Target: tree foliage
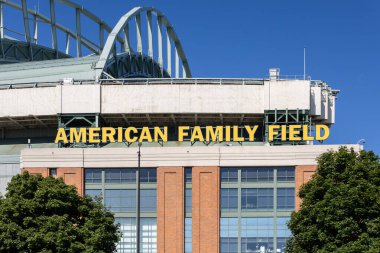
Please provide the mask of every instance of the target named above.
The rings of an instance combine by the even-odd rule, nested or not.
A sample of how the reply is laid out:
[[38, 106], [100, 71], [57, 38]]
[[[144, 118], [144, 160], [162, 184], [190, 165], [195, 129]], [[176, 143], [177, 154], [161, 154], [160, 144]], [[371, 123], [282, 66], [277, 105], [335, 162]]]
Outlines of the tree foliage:
[[311, 180], [302, 187], [299, 193], [302, 203], [300, 210], [292, 214], [291, 220], [288, 225], [294, 237], [288, 241], [287, 252], [292, 253], [329, 253], [333, 252], [340, 253], [380, 253], [380, 170], [379, 157], [372, 152], [363, 151], [357, 152], [343, 147], [337, 152], [328, 152], [318, 157], [318, 170]]
[[118, 226], [114, 224], [114, 215], [106, 210], [99, 200], [95, 201], [88, 197], [80, 197], [74, 187], [64, 184], [63, 180], [50, 177], [33, 176], [26, 173], [13, 177], [8, 186], [5, 198], [0, 197], [0, 252], [18, 253], [31, 252], [57, 253], [66, 252], [106, 253], [115, 251], [116, 244], [119, 240], [120, 234]]

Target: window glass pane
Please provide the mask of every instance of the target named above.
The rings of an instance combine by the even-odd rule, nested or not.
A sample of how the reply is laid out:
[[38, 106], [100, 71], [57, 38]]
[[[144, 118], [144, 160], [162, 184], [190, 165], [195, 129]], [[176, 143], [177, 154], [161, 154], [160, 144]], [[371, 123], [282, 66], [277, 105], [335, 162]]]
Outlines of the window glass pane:
[[156, 189], [144, 189], [140, 190], [140, 211], [155, 212], [156, 210], [157, 197], [156, 194]]
[[277, 191], [277, 208], [280, 209], [291, 209], [293, 210], [295, 206], [295, 192], [294, 188], [278, 188]]
[[132, 212], [136, 211], [136, 192], [135, 190], [115, 189], [106, 189], [104, 198], [105, 206], [109, 208], [111, 211], [116, 212]]
[[120, 228], [122, 233], [122, 237], [117, 245], [117, 252], [130, 253], [136, 253], [136, 218], [122, 218], [118, 217], [114, 219], [116, 223], [120, 224]]
[[191, 253], [192, 251], [192, 218], [185, 218], [185, 253]]
[[101, 181], [102, 169], [85, 169], [85, 182], [88, 183], [101, 183]]
[[124, 183], [136, 183], [136, 169], [132, 169], [128, 168], [129, 169], [125, 168], [127, 169], [121, 169], [121, 182]]
[[49, 168], [49, 176], [53, 177], [57, 177], [57, 168]]
[[294, 167], [287, 167], [283, 168], [278, 168], [277, 171], [277, 181], [294, 181], [295, 179], [295, 171]]
[[188, 189], [190, 188], [186, 189], [185, 190], [185, 211], [188, 212], [192, 212], [192, 189]]
[[243, 168], [241, 173], [242, 175], [242, 182], [273, 182], [274, 168]]
[[273, 252], [274, 223], [274, 219], [271, 217], [261, 217], [259, 218], [241, 218], [241, 252], [245, 253], [252, 252]]
[[101, 197], [101, 190], [99, 189], [86, 189], [85, 191], [85, 195], [87, 195], [93, 198], [94, 199], [98, 197]]
[[286, 242], [289, 237], [291, 237], [291, 232], [288, 228], [287, 225], [288, 221], [289, 223], [290, 217], [278, 217], [277, 220], [277, 252], [284, 253], [285, 251]]
[[122, 168], [120, 169], [105, 169], [105, 182], [108, 183], [113, 183], [117, 184], [124, 183], [135, 183], [136, 181], [136, 169], [128, 168]]
[[225, 188], [220, 190], [221, 198], [220, 197], [221, 204], [221, 208], [224, 212], [225, 211], [237, 210], [238, 206], [238, 190], [235, 188]]
[[157, 251], [157, 225], [156, 218], [141, 218], [140, 221], [140, 252], [143, 253], [156, 253]]
[[257, 188], [259, 189], [253, 188], [243, 188], [241, 191], [242, 197], [241, 195], [241, 200], [242, 210], [259, 209], [273, 209], [273, 189], [271, 188]]
[[237, 182], [238, 180], [238, 169], [234, 168], [222, 168], [221, 171], [221, 182]]
[[220, 252], [223, 253], [237, 253], [238, 251], [238, 219], [236, 218], [220, 218]]
[[190, 167], [185, 167], [185, 182], [187, 183], [191, 183], [192, 181], [192, 168]]
[[153, 183], [157, 182], [157, 179], [156, 168], [142, 168], [140, 171], [140, 182], [143, 183]]

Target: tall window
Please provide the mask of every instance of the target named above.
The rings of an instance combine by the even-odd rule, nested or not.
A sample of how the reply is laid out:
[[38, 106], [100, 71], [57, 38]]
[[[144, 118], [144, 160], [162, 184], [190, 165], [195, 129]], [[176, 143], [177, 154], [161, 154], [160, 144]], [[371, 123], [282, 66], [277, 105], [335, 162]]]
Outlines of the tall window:
[[290, 217], [277, 217], [277, 252], [282, 253], [286, 252], [285, 251], [286, 241], [290, 236], [291, 238], [291, 232], [287, 226], [287, 224], [290, 220]]
[[[136, 253], [136, 244], [137, 240], [136, 229], [137, 209], [136, 205], [137, 185], [137, 168], [90, 168], [85, 170], [85, 194], [94, 197], [100, 196], [104, 204], [109, 210], [115, 213], [116, 222], [121, 223], [122, 237], [117, 247], [119, 253]], [[157, 228], [156, 224], [157, 194], [156, 186], [157, 178], [156, 168], [141, 168], [140, 173], [140, 233], [140, 243], [141, 252], [152, 253], [157, 252]]]
[[257, 218], [241, 218], [241, 235], [242, 239], [241, 246], [243, 253], [254, 252], [273, 252], [274, 226], [274, 221], [273, 217], [259, 217]]
[[220, 253], [237, 253], [238, 251], [238, 219], [236, 218], [221, 218], [220, 221]]
[[294, 167], [261, 167], [221, 168], [220, 179], [221, 183], [220, 196], [220, 207], [221, 211], [220, 226], [220, 253], [227, 253], [233, 252], [246, 253], [267, 253], [271, 252], [284, 253], [284, 248], [286, 244], [286, 240], [290, 237], [290, 233], [286, 225], [295, 206], [295, 176]]
[[156, 218], [141, 218], [140, 221], [140, 252], [143, 253], [156, 253], [157, 251], [157, 223]]
[[120, 229], [122, 233], [122, 237], [117, 246], [117, 252], [120, 253], [136, 253], [136, 218], [128, 218], [116, 217], [115, 220], [116, 223], [120, 224]]
[[185, 249], [185, 253], [192, 253], [192, 218], [185, 218]]

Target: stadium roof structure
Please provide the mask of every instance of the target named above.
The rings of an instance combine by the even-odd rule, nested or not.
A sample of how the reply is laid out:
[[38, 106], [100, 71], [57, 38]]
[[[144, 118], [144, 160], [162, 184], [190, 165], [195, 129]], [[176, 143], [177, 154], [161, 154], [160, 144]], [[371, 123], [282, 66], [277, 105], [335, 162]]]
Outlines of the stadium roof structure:
[[[0, 64], [8, 64], [1, 66], [0, 84], [24, 83], [33, 82], [51, 82], [60, 81], [67, 77], [77, 80], [93, 80], [138, 77], [152, 78], [171, 77], [191, 77], [190, 69], [181, 43], [172, 25], [162, 12], [152, 7], [135, 7], [124, 15], [113, 28], [100, 18], [82, 6], [68, 0], [49, 0], [49, 13], [42, 13], [29, 7], [26, 0], [16, 1], [0, 0]], [[66, 8], [64, 18], [58, 19], [57, 8]], [[44, 32], [44, 42], [40, 43], [40, 34]], [[51, 47], [45, 40], [51, 37]], [[91, 27], [96, 27], [96, 29], [85, 29], [84, 25]], [[22, 24], [22, 27], [12, 27], [16, 24]], [[17, 17], [21, 18], [20, 22], [14, 22]], [[75, 24], [74, 28], [70, 28], [70, 24]], [[73, 14], [71, 20], [69, 13]], [[39, 69], [38, 74], [34, 69]], [[136, 35], [132, 36], [133, 31]]]

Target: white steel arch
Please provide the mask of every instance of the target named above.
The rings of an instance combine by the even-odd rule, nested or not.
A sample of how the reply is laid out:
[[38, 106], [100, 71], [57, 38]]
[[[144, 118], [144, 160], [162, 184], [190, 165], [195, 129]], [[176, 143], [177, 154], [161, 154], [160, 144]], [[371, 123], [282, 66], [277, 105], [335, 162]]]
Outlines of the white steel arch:
[[[144, 55], [142, 43], [141, 15], [144, 15], [147, 22], [147, 40], [148, 49], [146, 54], [150, 59], [154, 60], [152, 28], [152, 15], [156, 15], [157, 19], [157, 45], [158, 51], [157, 60], [162, 73], [166, 71], [168, 75], [178, 78], [180, 74], [180, 60], [182, 64], [182, 78], [191, 77], [191, 74], [188, 62], [180, 41], [171, 24], [162, 12], [152, 7], [135, 7], [122, 17], [110, 33], [105, 44], [99, 59], [95, 66], [96, 72], [96, 76], [98, 79], [102, 78], [107, 66], [107, 62], [112, 58], [116, 59], [118, 54], [116, 43], [120, 34], [122, 33], [123, 42], [120, 43], [120, 53], [126, 53], [129, 55], [136, 54], [141, 56], [141, 64], [143, 64]], [[136, 52], [132, 52], [129, 36], [129, 22], [134, 20], [136, 27], [137, 43]], [[162, 26], [166, 27], [166, 61], [167, 65], [165, 71], [164, 69], [163, 58], [163, 31]], [[175, 56], [174, 65], [174, 69], [172, 69], [172, 42], [174, 45]]]
[[[56, 59], [72, 57], [83, 57], [86, 48], [87, 55], [100, 55], [93, 64], [92, 69], [97, 80], [107, 78], [150, 77], [160, 78], [173, 77], [191, 77], [190, 68], [180, 41], [171, 24], [161, 11], [151, 7], [135, 7], [122, 17], [113, 29], [101, 19], [82, 6], [68, 0], [45, 0], [49, 5], [45, 14], [29, 8], [27, 0], [21, 0], [17, 2], [10, 0], [0, 0], [0, 63], [7, 63]], [[56, 10], [63, 5], [74, 11], [75, 26], [71, 29], [57, 21], [57, 15]], [[4, 20], [4, 7], [20, 12], [22, 17], [21, 22], [23, 31], [13, 31], [11, 25], [14, 21]], [[51, 47], [42, 46], [39, 36], [40, 30], [38, 28], [40, 23], [50, 26]], [[86, 29], [82, 29], [83, 17], [87, 18], [98, 27], [97, 33], [90, 37], [83, 33]], [[131, 45], [130, 25], [134, 25], [136, 32], [135, 38], [136, 46]], [[62, 40], [62, 36], [57, 36], [57, 32], [62, 32], [66, 38]], [[14, 34], [18, 35], [19, 39], [13, 38]], [[159, 51], [155, 55], [154, 46]], [[69, 43], [74, 40], [73, 46]], [[147, 27], [143, 27], [145, 22]], [[162, 47], [166, 43], [166, 48]], [[57, 7], [58, 3], [62, 5]]]

